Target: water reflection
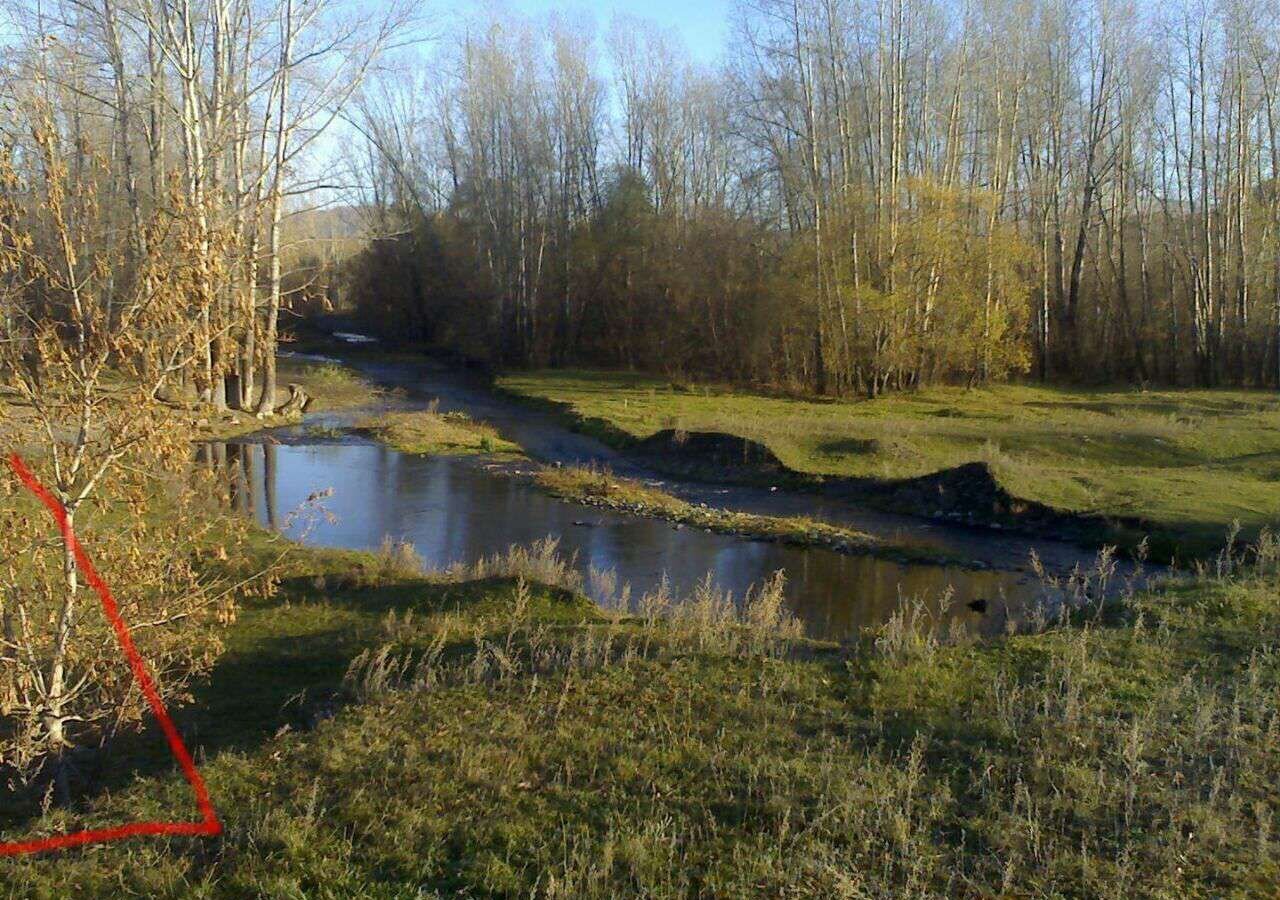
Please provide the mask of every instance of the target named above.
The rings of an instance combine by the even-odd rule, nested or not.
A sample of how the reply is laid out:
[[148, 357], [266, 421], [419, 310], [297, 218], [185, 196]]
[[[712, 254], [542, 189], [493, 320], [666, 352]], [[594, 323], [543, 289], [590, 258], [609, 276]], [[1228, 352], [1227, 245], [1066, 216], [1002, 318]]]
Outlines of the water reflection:
[[[375, 443], [345, 441], [290, 445], [267, 443], [214, 443], [200, 446], [197, 461], [224, 474], [235, 509], [284, 534], [323, 547], [375, 549], [388, 537], [410, 541], [429, 566], [444, 568], [551, 536], [559, 538], [563, 553], [574, 556], [589, 585], [589, 570], [614, 571], [618, 584], [630, 584], [634, 597], [656, 588], [665, 576], [677, 596], [688, 593], [709, 571], [717, 585], [740, 596], [779, 569], [786, 571], [788, 601], [813, 635], [838, 639], [851, 636], [861, 627], [885, 622], [906, 596], [939, 597], [948, 586], [954, 588], [956, 601], [947, 615], [986, 632], [1002, 627], [1008, 609], [1040, 594], [1039, 585], [1025, 573], [965, 570], [888, 561], [728, 536], [556, 501], [523, 482], [488, 471], [474, 460], [406, 455]], [[331, 518], [301, 520], [289, 515], [316, 492], [333, 489], [324, 504]], [[984, 616], [965, 608], [973, 600], [989, 601]]]
[[270, 443], [258, 444], [234, 442], [208, 442], [196, 445], [196, 462], [198, 466], [218, 474], [227, 486], [230, 505], [235, 512], [254, 517], [262, 524], [274, 530], [279, 530], [276, 501], [275, 482], [277, 447]]

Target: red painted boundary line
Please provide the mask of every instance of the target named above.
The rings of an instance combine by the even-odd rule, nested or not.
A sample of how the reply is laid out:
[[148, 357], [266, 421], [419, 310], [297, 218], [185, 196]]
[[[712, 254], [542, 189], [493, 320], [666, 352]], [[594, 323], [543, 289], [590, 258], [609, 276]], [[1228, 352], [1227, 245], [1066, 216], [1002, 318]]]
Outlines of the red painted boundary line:
[[134, 644], [128, 627], [109, 588], [99, 575], [73, 532], [63, 507], [36, 478], [18, 454], [12, 453], [7, 461], [20, 480], [50, 510], [88, 583], [98, 595], [105, 613], [127, 658], [134, 676], [165, 736], [170, 749], [194, 792], [202, 820], [198, 822], [139, 822], [104, 829], [88, 830], [23, 842], [0, 843], [0, 856], [23, 854], [61, 849], [143, 835], [199, 835], [212, 836], [221, 833], [222, 827], [210, 800], [207, 789], [186, 746], [177, 731]]

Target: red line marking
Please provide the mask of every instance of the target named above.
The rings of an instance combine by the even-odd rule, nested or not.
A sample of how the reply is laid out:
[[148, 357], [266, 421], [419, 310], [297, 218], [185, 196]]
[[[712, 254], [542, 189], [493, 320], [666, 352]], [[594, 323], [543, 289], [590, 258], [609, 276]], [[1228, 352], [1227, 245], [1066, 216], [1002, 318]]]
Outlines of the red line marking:
[[194, 792], [202, 820], [198, 822], [138, 822], [104, 829], [86, 830], [31, 841], [0, 843], [0, 856], [34, 853], [146, 835], [196, 835], [213, 836], [222, 832], [223, 828], [212, 805], [206, 786], [161, 699], [146, 666], [134, 644], [128, 627], [109, 588], [99, 575], [74, 533], [63, 507], [36, 478], [18, 454], [12, 453], [7, 461], [20, 480], [50, 510], [88, 583], [98, 595], [103, 609], [127, 658], [134, 676], [165, 736], [169, 747]]

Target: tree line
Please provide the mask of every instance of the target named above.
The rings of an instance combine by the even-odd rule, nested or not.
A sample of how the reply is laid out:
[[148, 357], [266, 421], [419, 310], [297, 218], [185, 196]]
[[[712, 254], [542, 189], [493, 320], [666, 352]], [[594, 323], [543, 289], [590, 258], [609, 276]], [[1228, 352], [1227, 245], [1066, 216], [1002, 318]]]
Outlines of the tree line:
[[360, 165], [377, 236], [349, 268], [349, 291], [372, 326], [502, 363], [616, 365], [766, 382], [825, 393], [869, 395], [941, 381], [973, 383], [1028, 373], [1046, 379], [1280, 386], [1280, 107], [1280, 5], [1273, 0], [1183, 0], [1162, 5], [1094, 0], [743, 0], [734, 11], [732, 38], [718, 66], [696, 65], [672, 35], [638, 20], [619, 16], [599, 35], [590, 23], [503, 17], [470, 22], [443, 40], [426, 65], [368, 85], [349, 118], [364, 139]]
[[[153, 246], [151, 236], [181, 227], [187, 232], [183, 247], [201, 274], [180, 293], [171, 289], [166, 302], [199, 326], [152, 361], [215, 410], [242, 409], [270, 414], [276, 399], [276, 353], [281, 311], [289, 302], [286, 225], [331, 178], [315, 161], [313, 149], [409, 19], [397, 6], [371, 17], [338, 0], [12, 0], [0, 10], [8, 37], [0, 53], [0, 148], [8, 178], [1, 188], [12, 238], [57, 278], [28, 267], [31, 277], [19, 286], [10, 281], [4, 314], [10, 341], [28, 341], [45, 321], [72, 322], [79, 293], [99, 292], [106, 306], [126, 305], [158, 255], [173, 248]], [[67, 198], [67, 222], [56, 223], [42, 203], [54, 190]]]

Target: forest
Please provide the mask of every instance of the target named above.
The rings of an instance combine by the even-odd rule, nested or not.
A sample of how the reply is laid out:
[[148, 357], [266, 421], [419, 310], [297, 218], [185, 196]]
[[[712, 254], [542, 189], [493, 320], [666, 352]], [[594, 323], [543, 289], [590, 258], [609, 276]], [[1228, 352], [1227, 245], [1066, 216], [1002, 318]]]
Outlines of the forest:
[[[73, 198], [65, 223], [82, 231], [76, 261], [99, 260], [105, 294], [126, 293], [180, 218], [200, 283], [178, 301], [197, 328], [164, 365], [216, 409], [269, 407], [280, 322], [328, 306], [359, 310], [368, 329], [501, 365], [600, 365], [854, 397], [939, 383], [971, 384], [1026, 377], [1052, 382], [1274, 387], [1280, 383], [1280, 139], [1280, 7], [1268, 0], [1152, 4], [1061, 0], [992, 0], [962, 4], [892, 0], [747, 0], [734, 6], [729, 44], [716, 64], [697, 61], [676, 36], [638, 17], [525, 19], [507, 10], [453, 18], [391, 6], [364, 18], [335, 2], [260, 5], [241, 0], [160, 4], [67, 2], [10, 8], [3, 77], [10, 227], [59, 258], [37, 282], [67, 269], [57, 225], [32, 200], [57, 189]], [[318, 211], [350, 220], [360, 237], [335, 250], [303, 224]]]
[[1052, 382], [1262, 386], [1280, 385], [1280, 138], [1280, 7], [1268, 0], [1160, 3], [999, 0], [965, 3], [846, 0], [746, 0], [735, 7], [729, 48], [716, 66], [695, 62], [673, 34], [624, 15], [599, 30], [566, 17], [527, 22], [504, 14], [447, 29], [426, 63], [370, 82], [348, 116], [363, 140], [361, 207], [373, 223], [374, 240], [346, 268], [348, 298], [381, 333], [424, 341], [498, 364], [611, 366], [854, 396], [937, 383], [972, 384], [1024, 376]]

